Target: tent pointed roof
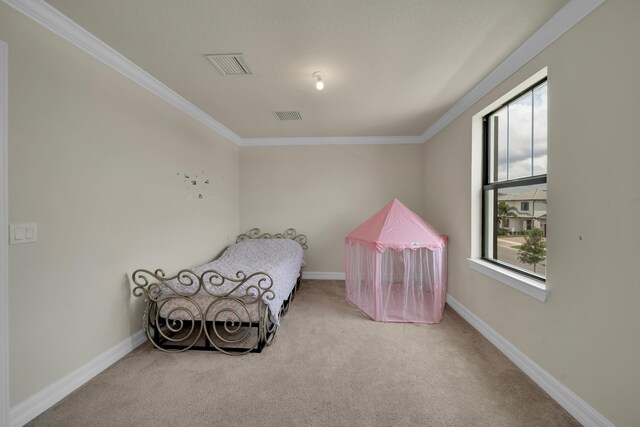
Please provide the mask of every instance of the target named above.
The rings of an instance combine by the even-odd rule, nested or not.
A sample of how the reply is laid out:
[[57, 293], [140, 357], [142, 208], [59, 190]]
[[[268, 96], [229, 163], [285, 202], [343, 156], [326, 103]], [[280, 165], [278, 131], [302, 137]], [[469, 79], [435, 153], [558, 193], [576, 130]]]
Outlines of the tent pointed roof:
[[397, 250], [422, 248], [437, 249], [442, 248], [445, 244], [447, 239], [445, 235], [440, 235], [431, 225], [404, 205], [396, 198], [346, 236], [346, 242], [356, 242], [382, 252], [389, 248]]

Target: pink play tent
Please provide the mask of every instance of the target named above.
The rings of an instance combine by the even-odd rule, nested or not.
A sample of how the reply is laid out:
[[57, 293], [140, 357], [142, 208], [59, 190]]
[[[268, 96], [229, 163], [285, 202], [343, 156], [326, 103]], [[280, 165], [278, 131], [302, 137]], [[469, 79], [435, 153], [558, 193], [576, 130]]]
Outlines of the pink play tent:
[[444, 308], [446, 295], [446, 249], [447, 237], [438, 233], [433, 227], [409, 209], [398, 200], [394, 200], [346, 236], [345, 244], [346, 296], [349, 301], [374, 320], [388, 322], [438, 323], [441, 319]]

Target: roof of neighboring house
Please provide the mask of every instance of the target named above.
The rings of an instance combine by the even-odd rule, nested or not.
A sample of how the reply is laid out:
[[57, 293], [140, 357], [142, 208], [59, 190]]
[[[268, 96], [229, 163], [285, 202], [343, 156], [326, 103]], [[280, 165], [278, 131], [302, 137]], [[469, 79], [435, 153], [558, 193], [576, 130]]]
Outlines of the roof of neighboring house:
[[527, 201], [538, 200], [547, 201], [547, 190], [545, 189], [536, 188], [534, 189], [518, 193], [498, 193], [498, 201]]
[[547, 219], [546, 212], [543, 214], [538, 216], [534, 216], [530, 214], [526, 213], [522, 213], [518, 212], [515, 216], [510, 216], [506, 218], [508, 219], [521, 220], [529, 220], [533, 219], [541, 221], [546, 221]]
[[508, 218], [506, 219], [522, 220], [536, 219], [536, 218], [529, 214], [516, 213], [518, 214], [515, 216], [506, 217]]

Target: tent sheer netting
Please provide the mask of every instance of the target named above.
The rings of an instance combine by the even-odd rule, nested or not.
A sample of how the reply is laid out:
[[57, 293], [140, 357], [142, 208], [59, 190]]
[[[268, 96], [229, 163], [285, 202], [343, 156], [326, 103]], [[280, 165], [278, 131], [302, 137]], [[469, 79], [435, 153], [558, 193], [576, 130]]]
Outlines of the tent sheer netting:
[[345, 243], [346, 295], [348, 301], [374, 320], [388, 322], [438, 323], [441, 319], [445, 304], [446, 290], [446, 247], [447, 237], [438, 233], [433, 227], [394, 198], [394, 200], [346, 236]]

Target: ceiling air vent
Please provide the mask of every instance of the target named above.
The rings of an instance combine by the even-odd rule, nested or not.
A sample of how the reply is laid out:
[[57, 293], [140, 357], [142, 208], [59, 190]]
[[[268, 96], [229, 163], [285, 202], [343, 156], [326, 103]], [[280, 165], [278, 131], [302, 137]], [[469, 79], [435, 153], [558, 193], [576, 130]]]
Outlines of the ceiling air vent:
[[275, 114], [278, 118], [278, 119], [282, 121], [289, 120], [302, 120], [302, 117], [299, 111], [276, 111]]
[[206, 56], [223, 76], [249, 75], [252, 74], [244, 58], [243, 54], [240, 53], [236, 54], [211, 54]]

